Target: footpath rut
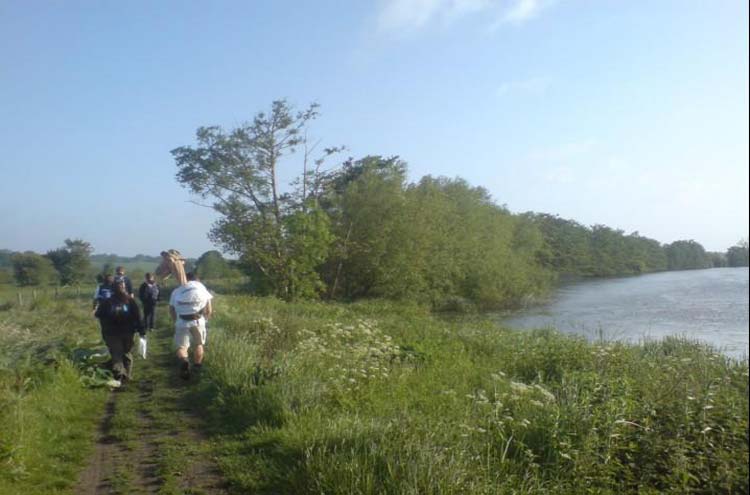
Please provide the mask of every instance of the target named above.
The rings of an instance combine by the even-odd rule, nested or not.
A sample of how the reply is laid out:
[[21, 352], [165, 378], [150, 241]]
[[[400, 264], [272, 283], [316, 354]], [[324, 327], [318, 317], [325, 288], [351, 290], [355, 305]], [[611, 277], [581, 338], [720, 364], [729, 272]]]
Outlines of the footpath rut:
[[161, 326], [148, 335], [149, 354], [146, 360], [135, 357], [133, 380], [123, 388], [111, 392], [98, 430], [95, 448], [87, 467], [81, 472], [74, 493], [83, 495], [126, 494], [228, 494], [228, 488], [212, 456], [212, 445], [202, 429], [201, 401], [193, 400], [199, 377], [193, 377], [187, 382], [179, 378], [171, 348], [171, 333], [167, 323], [160, 318]]

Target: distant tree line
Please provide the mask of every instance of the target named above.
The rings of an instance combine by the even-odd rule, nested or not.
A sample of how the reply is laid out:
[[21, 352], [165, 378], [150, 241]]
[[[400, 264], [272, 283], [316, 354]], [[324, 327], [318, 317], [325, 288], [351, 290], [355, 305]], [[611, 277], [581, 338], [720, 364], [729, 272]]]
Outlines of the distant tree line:
[[[630, 234], [602, 225], [586, 226], [558, 216], [541, 213], [514, 214], [494, 202], [485, 188], [472, 186], [462, 179], [426, 176], [414, 184], [407, 181], [406, 163], [396, 157], [371, 156], [345, 160], [341, 166], [328, 168], [325, 163], [343, 148], [322, 148], [308, 140], [307, 125], [319, 115], [316, 104], [298, 113], [284, 101], [274, 101], [269, 112], [257, 114], [252, 121], [227, 132], [219, 127], [198, 128], [196, 145], [173, 149], [179, 183], [211, 203], [220, 216], [208, 234], [215, 244], [238, 259], [226, 260], [219, 251], [208, 251], [187, 267], [206, 280], [236, 277], [240, 270], [249, 277], [253, 291], [290, 300], [307, 296], [349, 300], [374, 297], [414, 300], [442, 308], [470, 305], [486, 308], [514, 306], [549, 289], [559, 276], [618, 276], [660, 271], [748, 265], [748, 245], [744, 240], [724, 253], [709, 253], [694, 240], [682, 240], [663, 245], [636, 232]], [[67, 239], [64, 246], [45, 254], [0, 252], [0, 264], [10, 268], [18, 285], [77, 284], [111, 270], [125, 259], [114, 255], [92, 255], [88, 242]], [[300, 156], [301, 172], [287, 188], [279, 182], [279, 167], [288, 165], [292, 156]], [[127, 260], [158, 264], [157, 256], [140, 255]], [[132, 271], [131, 278], [139, 279], [143, 272]], [[91, 267], [92, 259], [101, 269]]]
[[[269, 112], [258, 113], [252, 121], [227, 131], [217, 126], [197, 129], [197, 145], [174, 148], [178, 182], [210, 203], [220, 215], [208, 236], [226, 252], [236, 255], [258, 293], [274, 295], [289, 300], [299, 297], [323, 297], [349, 300], [367, 297], [383, 297], [418, 300], [442, 307], [466, 302], [484, 307], [511, 306], [548, 289], [558, 275], [609, 276], [716, 266], [716, 260], [695, 241], [679, 241], [666, 245], [634, 233], [629, 234], [601, 225], [589, 227], [551, 215], [532, 213], [516, 215], [495, 203], [485, 189], [471, 186], [463, 180], [426, 176], [416, 183], [406, 182], [406, 164], [396, 157], [371, 156], [345, 161], [342, 166], [326, 170], [325, 161], [343, 149], [339, 147], [318, 149], [318, 142], [308, 141], [307, 125], [318, 116], [317, 104], [297, 113], [284, 100], [274, 102]], [[301, 173], [286, 190], [279, 182], [279, 170], [295, 155], [300, 157]], [[741, 262], [741, 252], [724, 255], [728, 266]]]
[[[160, 256], [139, 255], [130, 257], [113, 254], [91, 254], [93, 248], [87, 241], [66, 239], [63, 247], [52, 250], [42, 255], [31, 251], [15, 252], [8, 250], [0, 250], [0, 283], [14, 283], [19, 286], [71, 285], [92, 284], [96, 281], [101, 281], [105, 274], [113, 274], [117, 266], [141, 266], [151, 264], [156, 267], [161, 260]], [[201, 278], [215, 280], [242, 276], [233, 260], [227, 260], [218, 251], [212, 250], [205, 253], [198, 259], [187, 259], [186, 266], [187, 270], [196, 272]], [[145, 273], [144, 268], [136, 268], [127, 272], [133, 280], [141, 280]]]

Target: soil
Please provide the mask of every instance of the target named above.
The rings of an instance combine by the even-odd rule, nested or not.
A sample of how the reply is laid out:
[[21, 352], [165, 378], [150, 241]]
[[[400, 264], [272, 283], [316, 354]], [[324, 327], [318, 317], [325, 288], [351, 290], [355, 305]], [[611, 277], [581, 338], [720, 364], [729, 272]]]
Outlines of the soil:
[[87, 466], [81, 473], [73, 493], [94, 495], [120, 493], [154, 494], [158, 493], [229, 494], [227, 485], [211, 455], [211, 443], [201, 424], [199, 407], [189, 397], [199, 378], [194, 376], [187, 382], [179, 379], [169, 346], [169, 339], [164, 329], [161, 337], [149, 338], [152, 351], [157, 351], [145, 361], [136, 358], [136, 376], [121, 389], [116, 389], [110, 393], [97, 434], [95, 448]]

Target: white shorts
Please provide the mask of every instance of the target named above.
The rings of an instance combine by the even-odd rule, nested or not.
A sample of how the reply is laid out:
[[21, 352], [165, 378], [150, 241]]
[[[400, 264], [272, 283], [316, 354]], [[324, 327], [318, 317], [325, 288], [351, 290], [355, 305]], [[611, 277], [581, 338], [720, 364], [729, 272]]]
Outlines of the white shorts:
[[184, 347], [187, 348], [191, 346], [204, 345], [206, 341], [206, 329], [205, 320], [202, 316], [199, 320], [187, 321], [178, 318], [175, 325], [174, 345], [178, 348]]

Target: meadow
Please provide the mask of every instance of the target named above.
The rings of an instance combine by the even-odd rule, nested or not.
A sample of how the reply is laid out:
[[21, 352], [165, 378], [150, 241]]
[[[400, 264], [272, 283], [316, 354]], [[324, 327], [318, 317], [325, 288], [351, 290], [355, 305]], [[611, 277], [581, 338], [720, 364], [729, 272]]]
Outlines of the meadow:
[[[351, 304], [312, 302], [287, 303], [271, 298], [257, 298], [228, 291], [216, 298], [216, 316], [210, 323], [206, 370], [180, 391], [201, 419], [200, 451], [215, 462], [230, 493], [424, 494], [507, 493], [742, 493], [748, 492], [748, 363], [731, 360], [709, 347], [678, 338], [638, 346], [609, 342], [588, 342], [547, 330], [521, 332], [502, 328], [480, 317], [445, 318], [415, 304], [363, 301]], [[98, 378], [91, 356], [99, 347], [97, 323], [90, 318], [88, 299], [49, 297], [22, 306], [0, 298], [0, 399], [7, 418], [0, 427], [0, 493], [71, 493], [88, 461], [109, 393]], [[139, 379], [162, 386], [164, 395], [175, 389], [168, 348], [169, 331], [163, 312], [153, 341], [164, 348], [163, 358], [146, 360]], [[164, 461], [159, 477], [159, 493], [175, 493], [175, 463]], [[151, 410], [167, 431], [180, 421], [180, 409], [161, 409], [157, 400]], [[118, 410], [134, 409], [138, 392], [115, 394]], [[120, 427], [122, 437], [138, 438], [138, 424], [124, 421]], [[121, 478], [121, 492], [128, 491], [128, 477]]]

